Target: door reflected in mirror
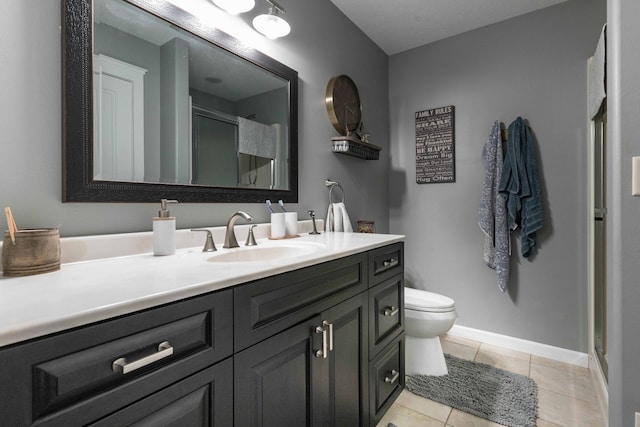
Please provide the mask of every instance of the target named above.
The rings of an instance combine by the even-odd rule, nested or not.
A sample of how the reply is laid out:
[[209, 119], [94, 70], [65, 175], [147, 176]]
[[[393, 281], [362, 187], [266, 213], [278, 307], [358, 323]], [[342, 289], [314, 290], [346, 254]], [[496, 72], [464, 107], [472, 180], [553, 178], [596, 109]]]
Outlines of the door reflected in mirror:
[[287, 131], [288, 121], [288, 82], [218, 48], [205, 40], [121, 0], [94, 0], [94, 160], [94, 179], [100, 180], [274, 189], [288, 189]]

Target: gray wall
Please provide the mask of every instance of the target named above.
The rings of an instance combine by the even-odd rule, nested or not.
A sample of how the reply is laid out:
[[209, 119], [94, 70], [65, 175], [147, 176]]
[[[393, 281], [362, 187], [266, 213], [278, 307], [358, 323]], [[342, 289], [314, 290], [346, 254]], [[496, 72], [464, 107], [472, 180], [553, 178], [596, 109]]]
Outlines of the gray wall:
[[171, 183], [189, 183], [190, 161], [189, 120], [190, 116], [189, 89], [189, 44], [184, 40], [177, 37], [160, 46], [161, 85], [160, 146], [160, 181]]
[[[456, 301], [458, 324], [583, 352], [587, 352], [587, 219], [586, 202], [587, 180], [586, 59], [593, 54], [598, 36], [606, 18], [605, 2], [601, 0], [571, 0], [565, 3], [421, 47], [390, 57], [390, 105], [392, 142], [390, 232], [406, 234], [407, 281], [412, 285], [450, 296]], [[480, 156], [493, 122], [500, 119], [507, 127], [518, 115], [528, 120], [536, 139], [547, 226], [539, 234], [539, 254], [530, 262], [521, 256], [519, 239], [513, 241], [512, 270], [508, 293], [501, 293], [496, 284], [495, 272], [483, 263], [483, 235], [476, 222], [484, 170]], [[455, 128], [456, 182], [444, 184], [415, 184], [415, 111], [449, 105], [455, 105]]]
[[640, 3], [636, 0], [608, 0], [607, 49], [608, 97], [607, 101], [609, 124], [607, 137], [609, 144], [609, 215], [608, 264], [608, 314], [610, 427], [634, 426], [634, 412], [640, 412], [640, 370], [638, 366], [638, 355], [640, 351], [638, 328], [640, 324], [640, 287], [638, 281], [640, 274], [639, 250], [640, 246], [640, 199], [631, 195], [631, 156], [640, 156], [640, 101], [640, 52], [637, 46], [640, 39], [640, 29], [637, 24], [637, 18], [640, 14]]
[[[328, 177], [341, 182], [347, 194], [347, 206], [353, 221], [366, 218], [375, 220], [381, 233], [388, 231], [388, 200], [387, 177], [389, 148], [388, 57], [327, 0], [282, 0], [292, 29], [291, 35], [277, 41], [264, 41], [267, 53], [299, 72], [299, 204], [290, 206], [305, 219], [307, 209], [315, 209], [320, 217], [325, 217], [329, 194], [323, 182]], [[156, 204], [129, 204], [61, 203], [61, 9], [59, 1], [17, 0], [3, 3], [3, 12], [0, 18], [0, 36], [4, 46], [0, 51], [0, 79], [7, 83], [0, 99], [0, 143], [2, 147], [2, 179], [0, 183], [0, 204], [12, 207], [18, 226], [23, 228], [62, 225], [61, 232], [63, 236], [142, 231], [150, 231], [153, 217], [159, 208]], [[373, 135], [371, 141], [383, 147], [380, 161], [366, 161], [330, 153], [330, 138], [336, 134], [329, 122], [324, 105], [324, 94], [329, 78], [341, 73], [349, 74], [358, 85], [364, 104], [364, 121]], [[179, 228], [222, 225], [235, 210], [241, 209], [253, 214], [260, 223], [269, 220], [263, 204], [182, 204], [171, 208]]]

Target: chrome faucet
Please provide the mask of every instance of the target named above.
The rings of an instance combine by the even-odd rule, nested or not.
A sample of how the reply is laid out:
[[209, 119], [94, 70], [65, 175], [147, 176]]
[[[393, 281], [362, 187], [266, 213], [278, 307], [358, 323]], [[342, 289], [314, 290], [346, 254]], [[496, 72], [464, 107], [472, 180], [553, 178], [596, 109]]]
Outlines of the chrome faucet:
[[235, 234], [234, 229], [234, 225], [237, 219], [241, 217], [248, 222], [252, 222], [252, 217], [248, 214], [242, 211], [236, 211], [230, 218], [227, 223], [226, 227], [226, 231], [223, 248], [235, 248], [239, 247]]

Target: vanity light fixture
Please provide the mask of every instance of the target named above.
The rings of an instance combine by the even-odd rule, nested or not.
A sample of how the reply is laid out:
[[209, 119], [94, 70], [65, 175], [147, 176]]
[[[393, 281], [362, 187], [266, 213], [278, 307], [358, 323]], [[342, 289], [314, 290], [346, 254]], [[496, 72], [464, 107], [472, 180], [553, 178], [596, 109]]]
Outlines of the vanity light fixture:
[[242, 13], [247, 12], [253, 9], [255, 5], [255, 0], [211, 0], [215, 5], [229, 13], [235, 15]]
[[253, 20], [253, 25], [256, 30], [270, 39], [274, 39], [285, 36], [290, 32], [291, 28], [287, 21], [278, 15], [278, 13], [286, 13], [283, 7], [273, 0], [265, 0], [271, 5], [268, 13], [263, 14], [256, 16]]

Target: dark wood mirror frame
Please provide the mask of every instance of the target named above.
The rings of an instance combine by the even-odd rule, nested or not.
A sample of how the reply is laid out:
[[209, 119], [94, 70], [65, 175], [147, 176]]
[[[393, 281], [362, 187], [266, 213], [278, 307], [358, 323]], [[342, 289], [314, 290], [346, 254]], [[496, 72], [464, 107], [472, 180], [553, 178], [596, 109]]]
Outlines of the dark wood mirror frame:
[[92, 69], [93, 23], [92, 0], [62, 0], [63, 8], [62, 38], [63, 68], [63, 133], [62, 137], [63, 153], [63, 202], [156, 202], [162, 198], [176, 199], [182, 202], [257, 203], [269, 199], [282, 200], [289, 203], [298, 203], [298, 76], [296, 71], [260, 52], [243, 44], [233, 37], [209, 26], [183, 10], [163, 0], [123, 0], [138, 7], [190, 32], [235, 55], [268, 71], [289, 82], [289, 163], [290, 185], [288, 190], [278, 190], [153, 183], [139, 183], [93, 180], [93, 118]]

